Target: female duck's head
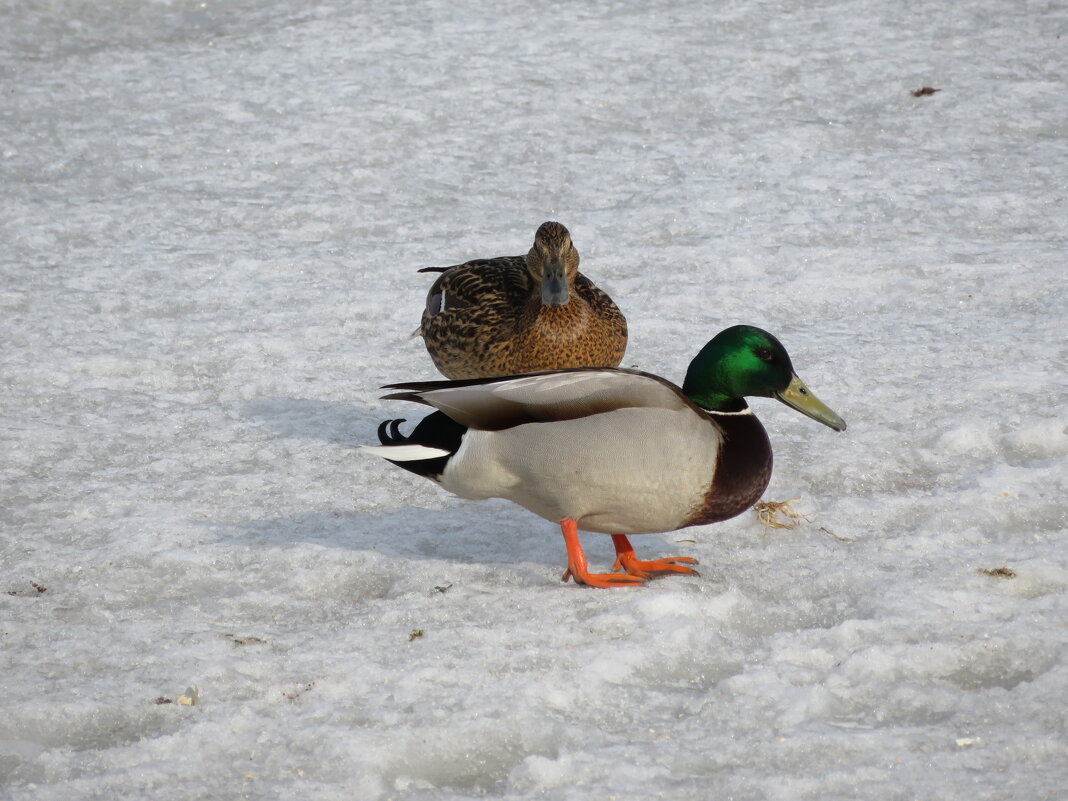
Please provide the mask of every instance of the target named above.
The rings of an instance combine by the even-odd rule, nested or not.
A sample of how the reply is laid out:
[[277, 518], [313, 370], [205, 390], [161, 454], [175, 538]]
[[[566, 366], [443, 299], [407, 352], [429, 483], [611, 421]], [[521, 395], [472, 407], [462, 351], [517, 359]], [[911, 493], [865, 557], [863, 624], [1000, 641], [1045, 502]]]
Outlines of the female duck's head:
[[556, 307], [567, 305], [570, 298], [570, 288], [578, 272], [579, 264], [579, 255], [573, 245], [568, 229], [560, 223], [550, 221], [544, 223], [538, 228], [533, 245], [526, 258], [527, 267], [535, 281], [540, 282], [542, 302], [545, 306]]

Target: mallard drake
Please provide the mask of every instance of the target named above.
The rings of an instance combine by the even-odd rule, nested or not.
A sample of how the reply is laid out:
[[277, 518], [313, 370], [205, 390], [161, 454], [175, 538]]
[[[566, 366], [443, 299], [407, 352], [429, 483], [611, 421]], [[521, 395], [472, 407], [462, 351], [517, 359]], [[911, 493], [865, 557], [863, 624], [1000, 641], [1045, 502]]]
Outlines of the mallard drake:
[[448, 378], [457, 379], [499, 376], [570, 367], [618, 366], [627, 345], [627, 322], [611, 298], [579, 272], [579, 255], [565, 226], [552, 220], [538, 227], [532, 248], [526, 255], [476, 260], [444, 268], [425, 268], [419, 272], [442, 272], [431, 287], [418, 331], [436, 367]]
[[[679, 557], [640, 561], [626, 535], [669, 531], [729, 519], [750, 508], [765, 490], [772, 472], [772, 450], [765, 430], [743, 397], [772, 397], [837, 431], [846, 430], [845, 421], [812, 394], [794, 371], [787, 351], [772, 334], [751, 326], [734, 326], [712, 338], [690, 364], [682, 388], [651, 373], [619, 368], [578, 368], [499, 378], [393, 384], [384, 399], [410, 400], [437, 408], [405, 436], [399, 429], [403, 419], [383, 421], [378, 431], [380, 445], [363, 447], [403, 468], [432, 480], [447, 490], [465, 499], [506, 498], [561, 526], [567, 550], [568, 567], [563, 579], [600, 587], [638, 584], [659, 573], [692, 573], [693, 558]], [[577, 530], [612, 534], [617, 556], [613, 573], [590, 573]]]

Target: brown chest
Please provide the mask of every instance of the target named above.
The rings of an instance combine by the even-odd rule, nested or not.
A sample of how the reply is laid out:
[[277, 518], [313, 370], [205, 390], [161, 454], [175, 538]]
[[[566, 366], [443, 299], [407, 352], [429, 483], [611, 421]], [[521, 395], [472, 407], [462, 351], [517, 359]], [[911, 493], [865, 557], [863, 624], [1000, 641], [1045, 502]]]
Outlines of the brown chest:
[[767, 487], [772, 473], [773, 459], [771, 447], [765, 429], [753, 414], [719, 415], [713, 414], [723, 433], [723, 440], [717, 460], [712, 485], [706, 493], [702, 504], [694, 510], [684, 525], [688, 526], [712, 523], [735, 517], [757, 502]]

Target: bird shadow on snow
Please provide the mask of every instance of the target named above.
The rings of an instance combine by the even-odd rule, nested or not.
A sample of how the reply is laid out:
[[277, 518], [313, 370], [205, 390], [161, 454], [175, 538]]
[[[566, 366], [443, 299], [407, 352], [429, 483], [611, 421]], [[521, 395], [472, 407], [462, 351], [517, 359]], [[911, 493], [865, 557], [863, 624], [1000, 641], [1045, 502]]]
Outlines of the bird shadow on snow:
[[[311, 512], [289, 516], [252, 520], [237, 525], [246, 543], [269, 547], [284, 547], [300, 542], [335, 548], [377, 552], [383, 555], [407, 559], [443, 560], [463, 563], [512, 564], [525, 561], [565, 567], [565, 553], [558, 529], [551, 524], [516, 509], [430, 509], [411, 507], [379, 513], [343, 510], [332, 512]], [[599, 548], [590, 548], [591, 554], [608, 558], [608, 550], [602, 555]]]
[[[300, 542], [359, 551], [373, 551], [384, 556], [420, 560], [442, 560], [467, 564], [509, 564], [528, 562], [563, 571], [567, 559], [558, 527], [504, 500], [464, 501], [439, 491], [441, 508], [428, 508], [416, 506], [369, 511], [344, 509], [328, 512], [317, 511], [282, 517], [251, 520], [237, 526], [244, 542], [271, 547], [284, 547]], [[263, 423], [280, 436], [317, 439], [352, 448], [375, 439], [374, 432], [384, 416], [381, 410], [305, 398], [259, 398], [244, 404], [242, 413]], [[610, 562], [615, 557], [608, 536], [586, 535], [590, 560]], [[398, 480], [427, 483], [398, 471]]]

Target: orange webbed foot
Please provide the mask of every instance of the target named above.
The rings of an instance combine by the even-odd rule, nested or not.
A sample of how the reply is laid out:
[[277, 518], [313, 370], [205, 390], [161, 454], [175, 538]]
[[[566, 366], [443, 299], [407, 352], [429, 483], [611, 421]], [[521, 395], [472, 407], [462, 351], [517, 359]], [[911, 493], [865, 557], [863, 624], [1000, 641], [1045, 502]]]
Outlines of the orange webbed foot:
[[572, 578], [577, 584], [584, 584], [595, 587], [606, 588], [612, 588], [624, 586], [634, 586], [644, 584], [647, 577], [635, 575], [614, 573], [593, 573], [589, 572], [586, 558], [579, 541], [576, 521], [570, 518], [565, 518], [560, 522], [567, 550], [568, 560], [568, 567], [562, 577], [562, 582]]
[[671, 557], [646, 561], [638, 560], [626, 535], [611, 535], [616, 549], [617, 557], [613, 566], [613, 570], [623, 569], [628, 575], [645, 579], [673, 573], [679, 574], [700, 575], [697, 571], [684, 565], [699, 564], [698, 560], [690, 557]]

